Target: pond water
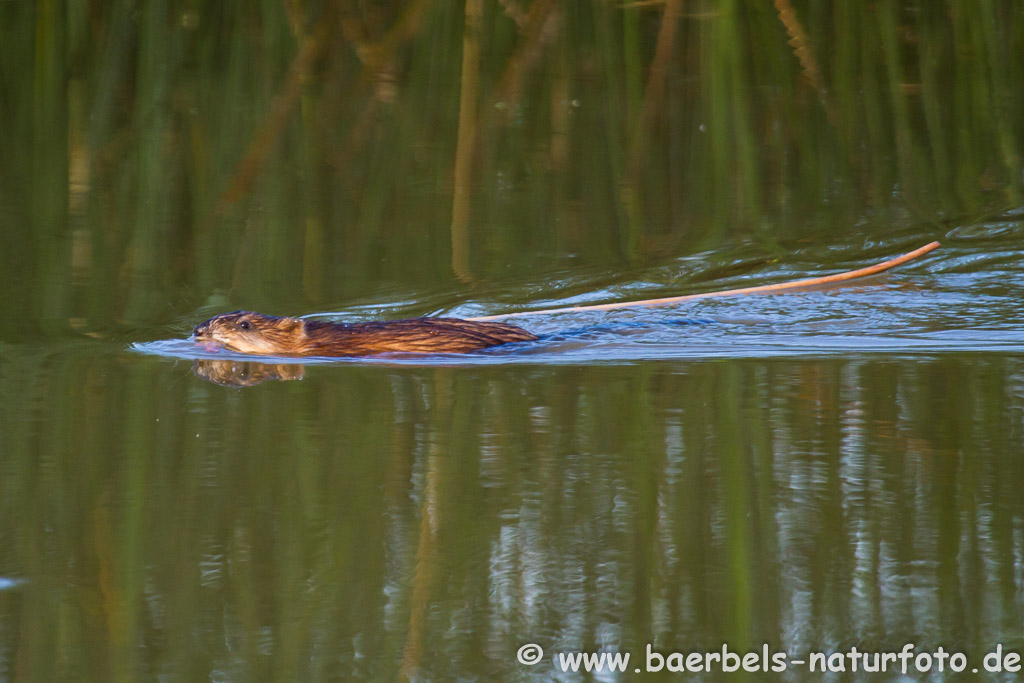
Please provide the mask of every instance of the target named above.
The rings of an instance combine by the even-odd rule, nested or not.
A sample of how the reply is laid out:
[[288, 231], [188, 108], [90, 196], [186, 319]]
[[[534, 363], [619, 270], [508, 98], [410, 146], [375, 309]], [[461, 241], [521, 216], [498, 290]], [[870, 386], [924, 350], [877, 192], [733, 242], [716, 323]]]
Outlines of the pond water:
[[[613, 310], [567, 311], [498, 319], [527, 328], [541, 338], [535, 342], [509, 344], [470, 354], [388, 354], [378, 357], [298, 360], [280, 357], [277, 363], [259, 363], [261, 358], [204, 346], [185, 339], [138, 342], [130, 347], [137, 352], [201, 361], [250, 363], [250, 369], [349, 363], [422, 366], [475, 366], [493, 364], [578, 364], [656, 360], [705, 360], [739, 358], [814, 357], [836, 354], [912, 354], [966, 351], [1014, 353], [1024, 352], [1024, 324], [1017, 313], [1024, 294], [1024, 256], [993, 241], [981, 246], [952, 241], [951, 246], [908, 267], [911, 273], [884, 273], [841, 284], [804, 288], [783, 292], [715, 297], [667, 305], [627, 307]], [[544, 307], [594, 306], [598, 300], [639, 301], [663, 295], [669, 285], [640, 281], [592, 291], [569, 299], [546, 299]], [[403, 306], [376, 306], [370, 319], [363, 307], [312, 316], [341, 322], [371, 319], [400, 319]], [[723, 290], [787, 280], [779, 274], [793, 273], [796, 264], [778, 264], [768, 272], [723, 281]], [[461, 304], [434, 311], [438, 315], [461, 317], [502, 315], [491, 305]], [[586, 283], [576, 282], [570, 288], [582, 289]]]
[[[1021, 184], [1024, 16], [1012, 2], [941, 10], [929, 3], [758, 6], [664, 3], [501, 3], [501, 10], [469, 0], [464, 4], [379, 3], [298, 9], [298, 3], [133, 5], [0, 3], [0, 125], [0, 241], [0, 680], [627, 680], [655, 678], [816, 680], [876, 679], [851, 652], [893, 653], [885, 680], [899, 678], [897, 653], [913, 653], [908, 679], [954, 679], [953, 666], [1011, 680], [1024, 643], [1024, 200]], [[935, 240], [943, 248], [883, 275], [826, 289], [688, 301], [670, 306], [512, 318], [542, 339], [472, 354], [281, 361], [201, 348], [186, 339], [195, 324], [236, 308], [345, 321], [432, 315], [472, 316], [698, 293], [818, 276], [872, 264]], [[573, 672], [567, 655], [628, 653], [621, 671]], [[727, 674], [723, 647], [754, 670]]]
[[[187, 340], [6, 346], [4, 365], [3, 549], [0, 606], [6, 652], [41, 679], [79, 670], [226, 680], [340, 678], [553, 678], [555, 652], [618, 651], [645, 658], [648, 643], [660, 653], [770, 648], [796, 659], [811, 652], [892, 651], [912, 642], [921, 651], [961, 651], [975, 664], [993, 647], [1021, 650], [1024, 444], [1024, 262], [992, 240], [959, 243], [949, 245], [916, 263], [866, 282], [824, 291], [718, 299], [663, 309], [542, 316], [529, 323], [543, 340], [478, 355], [356, 359], [275, 366], [199, 350]], [[549, 653], [536, 668], [516, 664], [516, 652], [529, 642]], [[657, 273], [599, 294], [650, 294]], [[811, 255], [772, 267], [766, 281], [797, 272]], [[226, 378], [187, 359], [228, 365]], [[487, 308], [475, 303], [452, 307], [454, 313]]]

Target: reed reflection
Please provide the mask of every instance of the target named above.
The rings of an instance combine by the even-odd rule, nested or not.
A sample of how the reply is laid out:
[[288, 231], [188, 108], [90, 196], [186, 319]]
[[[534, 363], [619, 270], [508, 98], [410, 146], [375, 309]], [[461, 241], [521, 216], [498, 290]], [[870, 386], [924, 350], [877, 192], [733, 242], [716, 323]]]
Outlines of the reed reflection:
[[[1, 655], [41, 680], [60, 680], [52, 655], [86, 641], [100, 655], [77, 666], [100, 679], [148, 677], [170, 670], [191, 681], [221, 670], [234, 680], [257, 679], [271, 657], [280, 679], [549, 679], [550, 670], [517, 668], [514, 653], [523, 643], [539, 643], [550, 653], [613, 647], [641, 654], [647, 642], [662, 651], [759, 647], [762, 642], [794, 654], [853, 645], [882, 652], [909, 642], [982, 654], [999, 642], [1013, 649], [1024, 605], [1017, 589], [1021, 536], [1022, 365], [1016, 358], [979, 356], [955, 359], [746, 361], [570, 366], [405, 367], [362, 364], [321, 366], [290, 387], [269, 381], [301, 378], [305, 366], [215, 360], [195, 363], [196, 376], [233, 387], [270, 382], [262, 391], [232, 392], [181, 377], [168, 363], [70, 362], [16, 384], [0, 417], [5, 446], [0, 474], [0, 575], [25, 582], [0, 596]], [[70, 400], [42, 401], [45, 386], [68, 387]], [[16, 426], [47, 425], [46, 436]]]

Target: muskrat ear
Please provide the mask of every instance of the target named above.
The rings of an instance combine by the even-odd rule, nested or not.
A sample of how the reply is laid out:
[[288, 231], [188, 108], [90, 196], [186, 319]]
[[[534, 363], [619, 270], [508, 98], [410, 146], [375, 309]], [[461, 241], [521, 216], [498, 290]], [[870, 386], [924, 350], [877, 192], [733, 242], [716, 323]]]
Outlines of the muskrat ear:
[[287, 318], [282, 318], [278, 325], [283, 331], [294, 333], [305, 332], [305, 320], [298, 318], [293, 318], [289, 317]]

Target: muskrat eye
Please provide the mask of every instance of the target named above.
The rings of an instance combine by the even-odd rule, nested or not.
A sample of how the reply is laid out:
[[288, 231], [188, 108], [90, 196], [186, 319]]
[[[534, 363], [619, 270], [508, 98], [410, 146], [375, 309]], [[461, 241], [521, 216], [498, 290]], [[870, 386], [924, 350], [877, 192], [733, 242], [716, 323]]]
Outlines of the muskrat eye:
[[239, 322], [239, 327], [240, 327], [245, 330], [251, 329], [250, 328], [250, 323], [244, 320]]

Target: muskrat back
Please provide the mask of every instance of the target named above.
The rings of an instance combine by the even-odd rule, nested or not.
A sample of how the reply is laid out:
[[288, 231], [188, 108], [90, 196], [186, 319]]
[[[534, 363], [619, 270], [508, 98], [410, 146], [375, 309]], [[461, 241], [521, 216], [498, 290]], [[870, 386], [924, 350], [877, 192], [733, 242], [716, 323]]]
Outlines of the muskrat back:
[[211, 342], [228, 349], [250, 354], [286, 356], [324, 356], [335, 357], [371, 355], [392, 352], [437, 353], [463, 353], [513, 342], [537, 340], [537, 336], [521, 328], [503, 323], [471, 321], [454, 318], [415, 318], [406, 320], [344, 324], [265, 315], [245, 310], [216, 316], [198, 325], [194, 330], [192, 339], [202, 342]]

